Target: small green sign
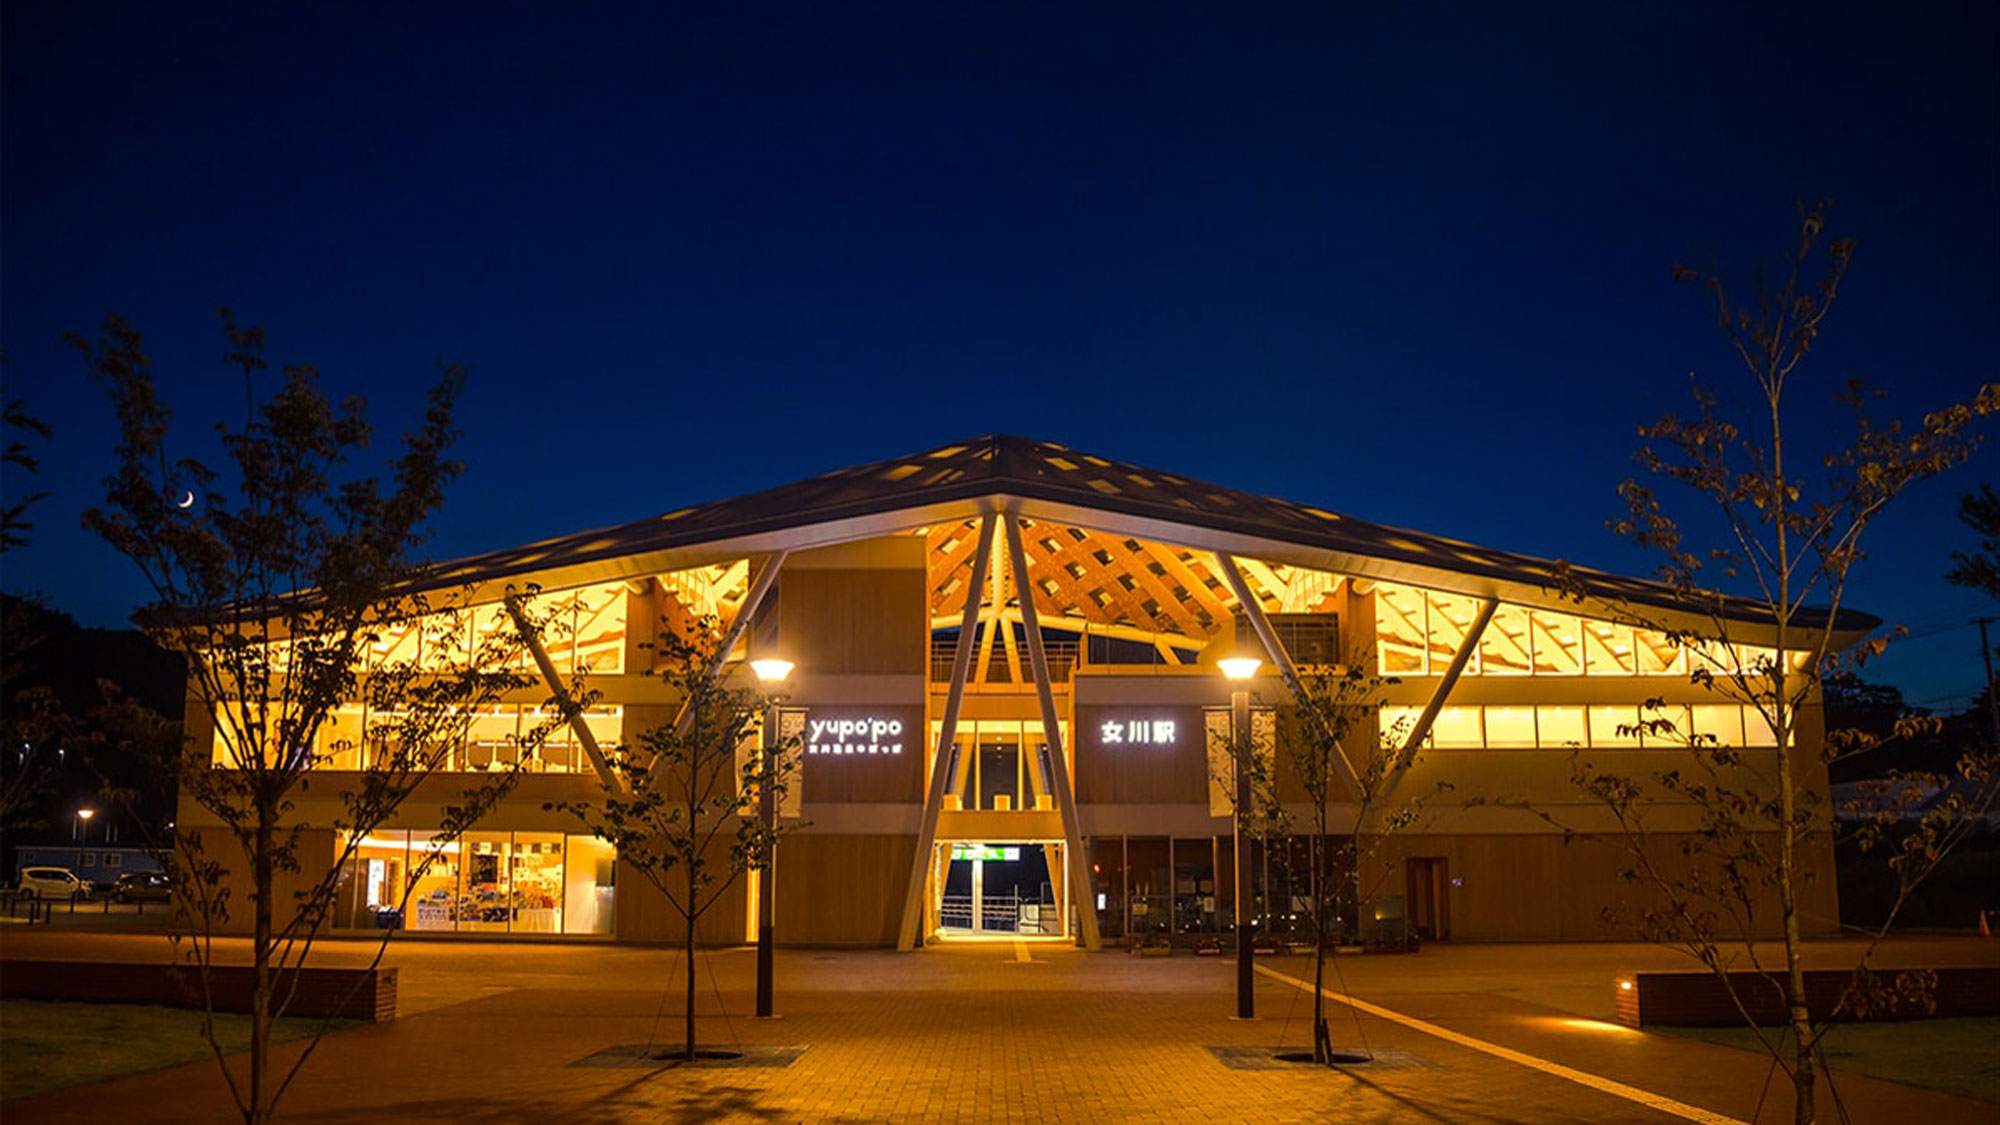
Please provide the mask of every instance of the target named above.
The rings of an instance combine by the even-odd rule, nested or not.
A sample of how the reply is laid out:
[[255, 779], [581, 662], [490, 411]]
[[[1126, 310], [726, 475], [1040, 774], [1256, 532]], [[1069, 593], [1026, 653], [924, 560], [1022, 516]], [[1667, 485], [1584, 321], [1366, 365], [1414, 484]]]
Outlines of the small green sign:
[[999, 861], [1009, 862], [1018, 861], [1020, 857], [1020, 848], [1015, 846], [970, 845], [952, 845], [951, 861], [970, 860]]

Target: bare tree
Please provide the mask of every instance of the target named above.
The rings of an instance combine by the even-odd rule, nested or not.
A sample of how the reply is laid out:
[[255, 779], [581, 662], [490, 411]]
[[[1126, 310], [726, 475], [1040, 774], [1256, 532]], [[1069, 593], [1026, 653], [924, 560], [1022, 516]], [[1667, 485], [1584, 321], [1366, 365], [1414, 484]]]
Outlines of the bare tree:
[[[513, 670], [518, 637], [491, 635], [460, 659], [371, 661], [371, 645], [393, 628], [465, 638], [465, 623], [450, 598], [415, 592], [422, 529], [461, 467], [447, 457], [463, 369], [442, 367], [421, 425], [406, 435], [385, 481], [351, 466], [371, 436], [358, 398], [336, 406], [321, 393], [312, 367], [285, 366], [267, 398], [263, 330], [243, 327], [225, 310], [226, 362], [242, 382], [245, 413], [239, 425], [221, 428], [224, 468], [169, 454], [169, 419], [138, 331], [112, 316], [94, 341], [71, 336], [116, 406], [119, 437], [104, 506], [85, 513], [85, 524], [134, 562], [150, 584], [153, 600], [138, 616], [148, 634], [186, 659], [191, 692], [204, 711], [183, 751], [160, 762], [184, 797], [214, 822], [204, 831], [181, 817], [174, 848], [176, 961], [189, 967], [204, 1010], [203, 1029], [220, 1063], [223, 1051], [212, 1026], [219, 977], [214, 936], [230, 924], [236, 889], [247, 890], [252, 984], [248, 1077], [241, 1084], [227, 1064], [221, 1070], [245, 1122], [267, 1122], [319, 1037], [283, 1072], [272, 1072], [272, 1024], [288, 1010], [315, 940], [329, 921], [343, 869], [369, 831], [386, 822], [420, 783], [448, 765], [476, 708], [529, 681]], [[427, 864], [504, 793], [514, 777], [503, 774], [463, 793], [432, 844]], [[366, 748], [338, 745], [329, 735], [335, 707], [358, 699], [379, 717], [379, 736]], [[315, 823], [294, 800], [313, 786], [338, 786], [339, 813]], [[306, 839], [329, 829], [336, 843], [332, 864], [305, 851]]]
[[[1692, 505], [1684, 516], [1673, 514], [1653, 485], [1634, 478], [1620, 486], [1628, 514], [1612, 524], [1614, 532], [1661, 555], [1658, 577], [1694, 615], [1674, 617], [1577, 585], [1575, 592], [1609, 597], [1631, 623], [1665, 632], [1691, 655], [1691, 679], [1722, 701], [1746, 706], [1770, 732], [1776, 752], [1763, 752], [1696, 729], [1655, 700], [1635, 729], [1644, 739], [1686, 747], [1677, 767], [1641, 776], [1602, 766], [1587, 752], [1574, 757], [1576, 784], [1611, 811], [1628, 845], [1628, 877], [1656, 892], [1656, 905], [1641, 911], [1647, 936], [1683, 949], [1730, 983], [1735, 947], [1783, 999], [1789, 1035], [1765, 1043], [1793, 1083], [1797, 1122], [1814, 1121], [1819, 1046], [1837, 1011], [1813, 1012], [1807, 1003], [1801, 904], [1809, 849], [1827, 839], [1829, 811], [1813, 779], [1823, 776], [1823, 751], [1801, 739], [1800, 712], [1817, 701], [1821, 679], [1880, 652], [1885, 639], [1856, 643], [1841, 616], [1850, 575], [1864, 556], [1864, 539], [1878, 517], [1908, 487], [1964, 461], [1974, 444], [1970, 425], [2000, 405], [2000, 387], [1985, 384], [1967, 403], [1950, 405], [1909, 424], [1872, 421], [1863, 389], [1850, 382], [1841, 395], [1852, 411], [1855, 430], [1844, 442], [1792, 421], [1793, 379], [1817, 342], [1855, 252], [1852, 239], [1825, 239], [1825, 207], [1803, 209], [1797, 237], [1774, 276], [1759, 277], [1749, 301], [1739, 303], [1715, 273], [1676, 266], [1676, 276], [1704, 286], [1731, 348], [1749, 377], [1747, 420], [1738, 425], [1716, 390], [1696, 382], [1694, 417], [1669, 414], [1642, 429], [1641, 465]], [[1966, 809], [1949, 802], [1926, 820], [1921, 844], [1893, 859], [1907, 889], [1932, 868]], [[1665, 865], [1653, 822], [1662, 801], [1693, 808], [1699, 827], [1677, 839], [1685, 861]], [[1754, 939], [1774, 901], [1783, 963], [1765, 972]], [[1844, 1007], [1860, 1006], [1867, 982], [1865, 953]], [[1900, 800], [1875, 808], [1883, 819], [1901, 819]], [[1826, 740], [1827, 753], [1858, 747], [1838, 737]], [[1750, 1019], [1750, 999], [1738, 996], [1739, 1009]]]
[[[1400, 728], [1374, 733], [1384, 689], [1399, 682], [1375, 672], [1372, 648], [1364, 647], [1347, 653], [1341, 665], [1301, 669], [1291, 685], [1292, 709], [1279, 730], [1279, 753], [1300, 783], [1308, 810], [1309, 928], [1314, 944], [1313, 1056], [1316, 1063], [1332, 1062], [1323, 991], [1327, 957], [1342, 935], [1359, 932], [1363, 870], [1391, 836], [1420, 822], [1428, 794], [1393, 804], [1395, 786], [1418, 763], [1420, 747], [1400, 745]], [[1330, 854], [1333, 809], [1344, 802], [1354, 813], [1342, 856]], [[1278, 785], [1253, 787], [1267, 808], [1266, 817], [1290, 825]], [[1352, 928], [1341, 916], [1341, 895], [1335, 890], [1335, 870], [1344, 866], [1351, 872]], [[1366, 750], [1357, 769], [1355, 751]]]
[[717, 672], [718, 631], [703, 621], [683, 637], [664, 623], [655, 646], [660, 675], [681, 703], [678, 719], [647, 729], [612, 765], [620, 785], [586, 801], [548, 802], [544, 808], [568, 812], [597, 837], [613, 845], [621, 861], [644, 877], [663, 897], [681, 923], [684, 958], [684, 1036], [675, 1053], [687, 1062], [697, 1059], [695, 955], [699, 922], [745, 871], [767, 870], [779, 837], [795, 829], [768, 823], [759, 815], [760, 785], [769, 784], [774, 808], [790, 785], [791, 743], [769, 731], [758, 753], [741, 752], [755, 738], [773, 699], [735, 686]]

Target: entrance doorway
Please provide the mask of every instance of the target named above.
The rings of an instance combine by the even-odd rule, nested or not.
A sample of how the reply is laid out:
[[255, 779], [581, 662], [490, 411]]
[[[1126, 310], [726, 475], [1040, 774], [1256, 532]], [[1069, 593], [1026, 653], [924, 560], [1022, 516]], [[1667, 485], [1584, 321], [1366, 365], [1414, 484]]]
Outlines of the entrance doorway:
[[1063, 911], [1061, 844], [1055, 843], [1009, 842], [996, 843], [956, 841], [939, 843], [946, 866], [938, 904], [939, 930], [946, 935], [1060, 936], [1067, 932]]
[[1424, 940], [1449, 940], [1450, 930], [1447, 860], [1441, 857], [1410, 857], [1405, 860], [1407, 914], [1408, 924], [1415, 935]]

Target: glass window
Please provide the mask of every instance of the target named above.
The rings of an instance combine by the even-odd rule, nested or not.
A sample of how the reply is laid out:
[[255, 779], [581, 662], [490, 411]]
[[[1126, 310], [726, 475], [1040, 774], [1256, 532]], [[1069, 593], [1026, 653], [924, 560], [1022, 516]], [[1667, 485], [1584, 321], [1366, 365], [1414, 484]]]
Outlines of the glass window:
[[421, 632], [420, 649], [420, 666], [426, 669], [441, 671], [465, 667], [471, 636], [470, 615], [461, 610], [453, 609], [427, 615], [417, 620], [417, 625]]
[[426, 831], [413, 832], [408, 863], [411, 882], [405, 925], [412, 930], [447, 931], [454, 929], [459, 913], [458, 890], [461, 846], [459, 842], [435, 843]]
[[403, 894], [407, 872], [408, 832], [401, 830], [379, 829], [356, 842], [342, 879], [336, 924], [348, 928], [371, 929], [404, 929]]
[[1582, 624], [1581, 636], [1584, 643], [1586, 672], [1591, 675], [1633, 675], [1636, 669], [1631, 627], [1602, 621], [1586, 620]]
[[400, 665], [414, 665], [419, 661], [423, 630], [412, 623], [400, 622], [395, 624], [381, 627], [367, 643], [366, 656], [367, 665], [372, 668]]
[[1540, 706], [1535, 709], [1536, 713], [1538, 745], [1545, 748], [1580, 747], [1588, 744], [1585, 708], [1578, 706]]
[[1760, 748], [1773, 748], [1777, 746], [1777, 737], [1774, 728], [1760, 707], [1751, 706], [1740, 709], [1743, 716], [1745, 728], [1745, 746]]
[[567, 835], [564, 841], [562, 930], [566, 933], [608, 934], [612, 932], [615, 918], [615, 849], [607, 842], [590, 835]]
[[1481, 638], [1478, 655], [1480, 673], [1488, 675], [1517, 675], [1530, 673], [1532, 669], [1529, 612], [1524, 608], [1502, 604], [1496, 610]]
[[1172, 842], [1174, 869], [1174, 932], [1184, 934], [1211, 934], [1219, 932], [1219, 903], [1215, 877], [1216, 841], [1213, 837], [1176, 838]]
[[1007, 808], [1018, 810], [1022, 808], [1021, 799], [1020, 756], [1018, 746], [1010, 743], [981, 742], [977, 754], [979, 810], [998, 810], [1004, 797]]
[[1127, 838], [1127, 880], [1130, 921], [1128, 931], [1135, 939], [1156, 936], [1164, 937], [1172, 932], [1173, 882], [1168, 838], [1161, 836]]
[[1534, 673], [1545, 675], [1579, 675], [1583, 669], [1581, 625], [1577, 618], [1564, 614], [1534, 609], [1530, 614]]
[[1743, 747], [1744, 743], [1743, 709], [1735, 705], [1696, 705], [1691, 708], [1691, 730], [1702, 746]]
[[[1380, 709], [1379, 720], [1379, 730], [1383, 742], [1392, 742], [1399, 747], [1406, 743], [1418, 720], [1422, 716], [1419, 708], [1385, 706]], [[1426, 745], [1431, 743], [1427, 738]]]
[[[1435, 592], [1427, 594], [1429, 604], [1428, 621], [1429, 626], [1428, 647], [1430, 654], [1430, 670], [1432, 674], [1443, 674], [1462, 646], [1478, 611], [1478, 602], [1471, 597]], [[1477, 675], [1480, 671], [1476, 650], [1467, 661], [1464, 673]]]
[[1480, 747], [1485, 744], [1481, 725], [1481, 709], [1477, 707], [1445, 707], [1440, 709], [1433, 723], [1431, 744], [1440, 748], [1457, 748]]
[[1640, 707], [1641, 720], [1648, 726], [1641, 734], [1642, 743], [1647, 746], [1659, 748], [1670, 747], [1685, 748], [1689, 745], [1691, 728], [1688, 707], [1680, 704], [1667, 704], [1657, 707]]
[[460, 840], [460, 877], [458, 885], [456, 928], [461, 932], [508, 932], [513, 918], [511, 833], [467, 832]]
[[1761, 677], [1768, 677], [1777, 666], [1777, 652], [1775, 648], [1741, 645], [1734, 646], [1738, 664], [1746, 673]]
[[534, 668], [533, 661], [510, 614], [503, 604], [477, 606], [472, 615], [472, 653], [479, 668], [491, 670], [504, 669], [526, 670]]
[[1086, 839], [1086, 846], [1091, 874], [1092, 904], [1097, 911], [1100, 934], [1105, 939], [1124, 938], [1126, 914], [1124, 898], [1124, 842], [1121, 836], [1097, 836]]
[[1637, 659], [1637, 669], [1640, 675], [1664, 675], [1685, 673], [1686, 665], [1680, 646], [1664, 633], [1652, 630], [1634, 629], [1633, 634], [1634, 649]]
[[1537, 745], [1535, 709], [1525, 707], [1487, 707], [1484, 714], [1485, 732], [1485, 744], [1490, 747], [1513, 748], [1533, 747]]
[[363, 710], [357, 706], [337, 708], [330, 712], [322, 722], [316, 739], [315, 768], [335, 770], [356, 770], [364, 768], [360, 747], [363, 734]]
[[624, 672], [628, 592], [622, 584], [588, 588], [577, 592], [574, 601], [574, 665], [557, 665], [563, 671], [618, 673]]
[[518, 735], [521, 707], [506, 705], [492, 705], [482, 709], [468, 721], [464, 768], [473, 771], [499, 770], [505, 768], [518, 754]]
[[564, 933], [562, 914], [564, 903], [564, 836], [560, 833], [515, 832], [513, 836], [510, 855], [511, 881], [508, 891], [512, 933]]
[[1639, 709], [1634, 705], [1614, 706], [1593, 706], [1588, 708], [1590, 740], [1591, 747], [1635, 747], [1641, 745], [1638, 731]]
[[1375, 590], [1375, 612], [1379, 666], [1382, 674], [1426, 674], [1429, 670], [1427, 651], [1426, 600], [1419, 590], [1380, 582]]

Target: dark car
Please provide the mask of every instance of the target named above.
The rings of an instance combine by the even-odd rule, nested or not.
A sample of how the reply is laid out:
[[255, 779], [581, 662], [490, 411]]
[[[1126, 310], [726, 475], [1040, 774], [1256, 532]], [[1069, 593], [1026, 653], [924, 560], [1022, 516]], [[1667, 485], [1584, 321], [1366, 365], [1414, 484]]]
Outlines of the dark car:
[[119, 876], [111, 890], [114, 901], [121, 903], [140, 901], [165, 901], [171, 898], [172, 886], [170, 877], [162, 872], [131, 872]]

